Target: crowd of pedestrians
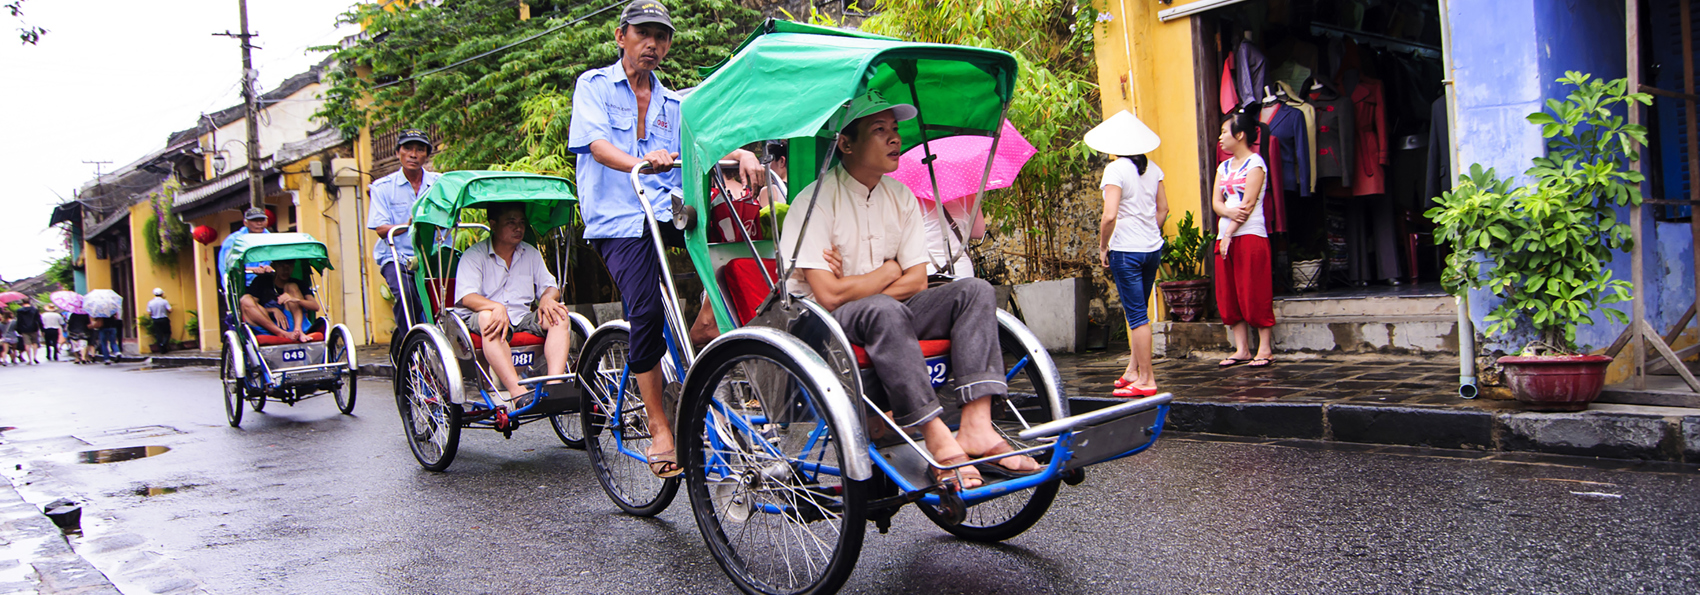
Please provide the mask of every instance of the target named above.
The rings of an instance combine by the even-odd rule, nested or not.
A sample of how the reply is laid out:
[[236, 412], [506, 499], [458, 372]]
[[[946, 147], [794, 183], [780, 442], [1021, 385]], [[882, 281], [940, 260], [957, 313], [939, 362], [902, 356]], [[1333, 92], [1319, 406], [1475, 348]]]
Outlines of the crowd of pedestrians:
[[63, 313], [52, 304], [40, 308], [27, 303], [15, 309], [0, 308], [0, 366], [35, 365], [50, 361], [64, 361], [67, 356], [72, 363], [81, 364], [105, 363], [110, 366], [122, 354], [120, 340], [120, 321], [118, 317], [93, 318], [83, 313]]

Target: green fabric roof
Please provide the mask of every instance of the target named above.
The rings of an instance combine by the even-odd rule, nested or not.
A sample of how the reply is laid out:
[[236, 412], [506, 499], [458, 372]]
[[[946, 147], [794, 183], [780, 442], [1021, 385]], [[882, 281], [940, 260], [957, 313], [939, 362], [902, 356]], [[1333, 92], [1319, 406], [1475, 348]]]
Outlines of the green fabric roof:
[[415, 205], [412, 221], [447, 228], [455, 224], [458, 210], [490, 202], [525, 202], [528, 220], [534, 232], [540, 235], [574, 221], [577, 200], [571, 184], [563, 178], [519, 172], [495, 171], [453, 171], [442, 174], [437, 181]]
[[317, 271], [332, 268], [325, 245], [306, 233], [252, 233], [238, 238], [232, 246], [225, 264], [228, 274], [240, 274], [249, 263], [283, 260], [304, 260]]
[[922, 117], [899, 125], [906, 149], [920, 143], [920, 121], [925, 120], [932, 138], [965, 133], [992, 134], [1001, 123], [1003, 105], [1011, 99], [1019, 67], [1013, 56], [1003, 51], [962, 46], [907, 42], [885, 37], [785, 21], [769, 20], [685, 99], [682, 105], [685, 160], [689, 167], [686, 178], [706, 173], [718, 159], [736, 148], [755, 141], [816, 136], [830, 117], [846, 102], [870, 89], [879, 90], [888, 101], [917, 104]]

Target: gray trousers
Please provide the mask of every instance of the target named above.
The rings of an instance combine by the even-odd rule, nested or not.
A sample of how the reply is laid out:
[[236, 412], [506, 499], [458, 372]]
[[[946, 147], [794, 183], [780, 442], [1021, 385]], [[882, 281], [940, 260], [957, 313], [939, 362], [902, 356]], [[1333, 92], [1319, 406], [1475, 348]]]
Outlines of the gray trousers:
[[833, 314], [852, 343], [863, 347], [888, 396], [897, 424], [908, 427], [929, 421], [943, 412], [930, 382], [918, 340], [950, 339], [952, 386], [963, 405], [981, 397], [1007, 394], [997, 328], [994, 292], [990, 284], [978, 278], [966, 278], [922, 291], [903, 303], [882, 293], [842, 305]]

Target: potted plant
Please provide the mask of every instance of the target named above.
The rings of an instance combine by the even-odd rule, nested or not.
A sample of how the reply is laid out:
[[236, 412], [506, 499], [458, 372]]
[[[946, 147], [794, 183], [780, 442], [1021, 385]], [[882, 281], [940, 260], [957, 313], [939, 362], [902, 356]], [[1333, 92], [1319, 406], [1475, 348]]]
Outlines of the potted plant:
[[1323, 251], [1318, 247], [1324, 241], [1319, 226], [1311, 238], [1294, 242], [1290, 249], [1292, 257], [1292, 285], [1295, 292], [1313, 291], [1320, 288], [1322, 277]]
[[1165, 244], [1160, 266], [1158, 287], [1175, 318], [1182, 322], [1196, 322], [1204, 315], [1211, 297], [1210, 281], [1206, 274], [1206, 263], [1213, 262], [1211, 250], [1214, 245], [1214, 233], [1204, 233], [1195, 223], [1193, 213], [1189, 211], [1184, 214], [1174, 237], [1165, 237]]
[[1527, 116], [1548, 140], [1548, 156], [1534, 159], [1526, 185], [1513, 187], [1512, 182], [1476, 165], [1426, 215], [1436, 223], [1436, 240], [1452, 243], [1442, 280], [1450, 293], [1483, 287], [1504, 299], [1486, 317], [1488, 335], [1510, 333], [1527, 321], [1539, 336], [1519, 353], [1499, 359], [1513, 394], [1521, 401], [1549, 410], [1582, 410], [1599, 394], [1611, 357], [1580, 354], [1575, 342], [1578, 325], [1595, 323], [1595, 312], [1621, 324], [1628, 321], [1623, 312], [1606, 306], [1629, 300], [1630, 283], [1613, 278], [1606, 266], [1615, 252], [1632, 248], [1630, 227], [1619, 220], [1613, 207], [1640, 204], [1642, 175], [1629, 167], [1638, 157], [1633, 144], [1646, 141], [1646, 127], [1627, 124], [1610, 110], [1651, 103], [1650, 95], [1628, 92], [1626, 80], [1602, 81], [1576, 71], [1558, 80], [1576, 88], [1564, 101], [1548, 101], [1549, 111]]

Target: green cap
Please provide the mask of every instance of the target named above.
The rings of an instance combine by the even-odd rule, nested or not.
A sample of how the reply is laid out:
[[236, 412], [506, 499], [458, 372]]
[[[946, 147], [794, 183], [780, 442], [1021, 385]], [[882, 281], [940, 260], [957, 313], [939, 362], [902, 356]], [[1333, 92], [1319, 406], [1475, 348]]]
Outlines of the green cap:
[[918, 112], [915, 106], [902, 103], [889, 103], [878, 91], [870, 90], [868, 92], [850, 101], [848, 106], [842, 108], [827, 121], [827, 129], [838, 133], [858, 119], [887, 110], [893, 110], [896, 120], [903, 121], [915, 118]]

